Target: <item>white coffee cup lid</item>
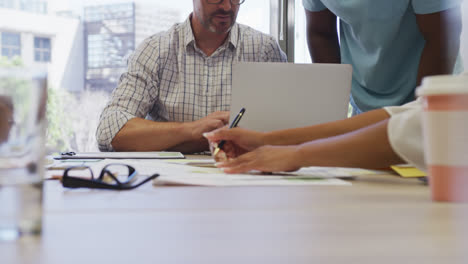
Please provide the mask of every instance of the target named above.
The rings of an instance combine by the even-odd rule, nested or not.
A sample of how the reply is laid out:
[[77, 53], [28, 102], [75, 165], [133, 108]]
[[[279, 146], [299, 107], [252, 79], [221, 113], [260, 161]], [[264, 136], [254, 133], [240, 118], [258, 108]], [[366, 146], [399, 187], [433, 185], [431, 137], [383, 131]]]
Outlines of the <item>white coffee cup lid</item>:
[[437, 95], [446, 94], [468, 94], [468, 75], [440, 75], [434, 76], [425, 77], [420, 87], [416, 91], [417, 96]]

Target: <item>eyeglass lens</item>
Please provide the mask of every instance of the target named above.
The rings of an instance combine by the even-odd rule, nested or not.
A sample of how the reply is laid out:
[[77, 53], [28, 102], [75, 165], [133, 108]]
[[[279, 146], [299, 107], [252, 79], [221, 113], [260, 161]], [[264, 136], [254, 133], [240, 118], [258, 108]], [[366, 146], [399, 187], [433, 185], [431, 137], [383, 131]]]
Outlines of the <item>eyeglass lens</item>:
[[93, 178], [93, 174], [91, 169], [88, 167], [85, 166], [81, 167], [72, 167], [66, 170], [65, 172], [67, 176], [71, 177], [87, 179], [91, 179]]
[[98, 180], [99, 180], [106, 183], [111, 184], [115, 183], [124, 184], [131, 182], [135, 175], [135, 170], [131, 167], [126, 165], [120, 164], [109, 164], [103, 168], [98, 178]]

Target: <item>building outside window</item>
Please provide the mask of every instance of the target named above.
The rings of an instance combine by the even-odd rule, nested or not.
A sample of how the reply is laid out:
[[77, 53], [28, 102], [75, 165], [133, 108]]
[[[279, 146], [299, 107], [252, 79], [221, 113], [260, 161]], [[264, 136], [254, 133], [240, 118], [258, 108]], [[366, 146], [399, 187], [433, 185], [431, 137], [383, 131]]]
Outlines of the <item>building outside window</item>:
[[1, 37], [1, 55], [10, 59], [16, 56], [21, 56], [21, 35], [18, 33], [2, 32]]
[[14, 6], [14, 0], [0, 0], [0, 8], [13, 8]]
[[47, 2], [48, 1], [34, 0], [20, 0], [19, 5], [19, 9], [23, 11], [36, 13], [43, 14], [47, 14], [48, 9]]
[[85, 85], [87, 90], [101, 90], [111, 92], [116, 86], [121, 73], [125, 71], [126, 67], [126, 59], [135, 48], [135, 8], [133, 3], [119, 3], [113, 4], [86, 7], [84, 16], [85, 32], [85, 49], [87, 54], [86, 59], [86, 70]]
[[39, 37], [35, 37], [34, 40], [34, 57], [36, 62], [50, 62], [51, 60], [51, 39], [49, 38]]
[[47, 14], [48, 12], [48, 1], [50, 0], [0, 0], [0, 8], [4, 8], [20, 10], [22, 11], [40, 14]]

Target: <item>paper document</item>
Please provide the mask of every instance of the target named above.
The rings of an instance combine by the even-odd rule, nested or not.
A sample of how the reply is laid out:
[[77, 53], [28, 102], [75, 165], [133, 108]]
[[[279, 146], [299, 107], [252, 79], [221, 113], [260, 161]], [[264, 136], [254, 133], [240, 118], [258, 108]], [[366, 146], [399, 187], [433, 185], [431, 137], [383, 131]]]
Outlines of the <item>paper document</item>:
[[153, 181], [154, 185], [185, 185], [208, 186], [274, 186], [283, 185], [287, 186], [296, 185], [351, 185], [351, 183], [338, 178], [350, 178], [361, 175], [367, 175], [380, 174], [383, 172], [377, 171], [351, 168], [319, 167], [309, 167], [303, 168], [295, 172], [284, 172], [272, 174], [265, 174], [258, 172], [254, 172], [247, 174], [225, 174], [220, 169], [213, 167], [214, 161], [206, 160], [185, 160], [182, 162], [172, 161], [159, 167], [160, 176]]
[[112, 163], [119, 163], [133, 166], [137, 171], [138, 175], [147, 176], [157, 173], [161, 175], [153, 181], [153, 185], [212, 186], [281, 186], [314, 185], [350, 185], [352, 184], [339, 178], [352, 178], [356, 176], [382, 174], [388, 173], [371, 170], [348, 168], [326, 167], [309, 167], [303, 168], [295, 172], [284, 172], [272, 174], [266, 174], [258, 172], [252, 172], [248, 174], [226, 174], [214, 166], [214, 161], [211, 159], [202, 159], [198, 160], [188, 159], [183, 160], [131, 159], [105, 159], [100, 161], [86, 164], [91, 167], [92, 171], [98, 172], [105, 166]]
[[49, 164], [45, 166], [47, 170], [64, 170], [70, 167], [83, 166], [90, 166], [95, 163], [98, 162], [102, 161], [102, 159], [74, 159], [68, 160], [63, 159], [59, 160], [55, 160], [53, 164]]
[[179, 152], [167, 152], [163, 151], [161, 152], [83, 152], [79, 153], [71, 152], [63, 153], [58, 156], [54, 156], [55, 159], [183, 159], [185, 158], [183, 154]]

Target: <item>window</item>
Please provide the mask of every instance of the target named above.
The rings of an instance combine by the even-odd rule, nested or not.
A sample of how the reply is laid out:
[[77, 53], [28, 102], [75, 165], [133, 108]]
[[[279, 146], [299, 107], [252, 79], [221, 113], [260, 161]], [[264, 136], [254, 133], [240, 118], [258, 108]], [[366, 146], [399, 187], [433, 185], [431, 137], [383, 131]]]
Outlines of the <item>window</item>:
[[16, 56], [21, 56], [21, 38], [19, 33], [16, 33], [2, 32], [1, 39], [1, 47], [2, 51], [1, 55], [10, 59]]
[[[9, 58], [20, 56], [18, 60], [27, 67], [37, 67], [43, 69], [45, 62], [51, 66], [47, 68], [51, 77], [49, 81], [49, 115], [48, 150], [57, 152], [69, 150], [80, 151], [97, 151], [95, 132], [100, 113], [105, 105], [110, 93], [116, 86], [121, 74], [127, 67], [127, 58], [144, 39], [159, 32], [167, 30], [175, 23], [184, 21], [193, 10], [192, 0], [20, 0], [0, 0], [0, 8], [10, 8], [20, 12], [14, 12], [15, 17], [0, 16], [0, 55]], [[282, 48], [290, 53], [289, 59], [297, 63], [310, 63], [310, 57], [307, 45], [304, 8], [301, 0], [246, 0], [240, 8], [237, 21], [268, 34], [276, 36], [281, 43], [288, 43]], [[461, 47], [461, 51], [466, 66], [468, 61], [468, 1], [463, 1], [463, 33]], [[288, 8], [280, 7], [280, 3], [288, 3]], [[279, 16], [280, 11], [288, 16]], [[52, 47], [55, 55], [52, 61]], [[281, 29], [278, 25], [286, 25]]]
[[50, 62], [51, 60], [51, 42], [50, 38], [35, 37], [34, 40], [34, 53], [35, 61], [38, 62]]
[[47, 14], [48, 10], [48, 2], [51, 0], [0, 0], [0, 8], [4, 8], [20, 10], [22, 11], [41, 14]]
[[270, 35], [270, 0], [247, 0], [241, 5], [238, 16], [236, 21], [243, 24], [247, 25], [255, 29]]
[[311, 63], [311, 59], [308, 48], [307, 44], [306, 31], [306, 23], [305, 10], [302, 4], [302, 0], [295, 0], [295, 38], [294, 42], [295, 48], [295, 56], [294, 61], [297, 63]]
[[126, 71], [126, 58], [132, 53], [135, 48], [135, 30], [136, 26], [135, 21], [135, 5], [132, 3], [114, 4], [110, 3], [97, 6], [85, 7], [84, 12], [84, 19], [86, 43], [85, 48], [87, 55], [86, 75], [85, 86], [86, 90], [100, 90], [110, 92], [117, 86], [117, 82], [122, 72]]
[[12, 8], [14, 7], [14, 3], [13, 0], [0, 0], [0, 7], [3, 8]]
[[33, 0], [20, 0], [20, 2], [19, 9], [28, 12], [30, 12], [42, 14], [47, 14], [47, 1]]

